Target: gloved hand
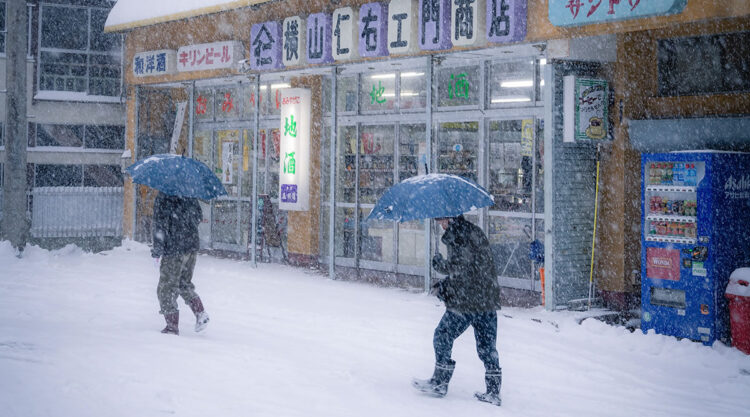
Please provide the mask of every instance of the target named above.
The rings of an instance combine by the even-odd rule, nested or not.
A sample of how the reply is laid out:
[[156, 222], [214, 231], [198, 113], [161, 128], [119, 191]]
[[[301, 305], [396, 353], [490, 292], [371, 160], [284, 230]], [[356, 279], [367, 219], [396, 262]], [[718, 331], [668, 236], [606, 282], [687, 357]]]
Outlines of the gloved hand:
[[445, 260], [442, 255], [442, 254], [438, 252], [433, 256], [432, 261], [432, 267], [439, 272], [441, 272], [445, 270]]

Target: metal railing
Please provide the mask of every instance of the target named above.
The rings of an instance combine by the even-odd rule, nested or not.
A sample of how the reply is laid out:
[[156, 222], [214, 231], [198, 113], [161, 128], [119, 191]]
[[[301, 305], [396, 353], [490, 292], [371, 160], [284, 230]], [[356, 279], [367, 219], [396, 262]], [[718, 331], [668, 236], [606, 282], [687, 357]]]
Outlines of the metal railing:
[[31, 192], [31, 236], [38, 238], [83, 237], [122, 237], [123, 199], [123, 187], [36, 187]]

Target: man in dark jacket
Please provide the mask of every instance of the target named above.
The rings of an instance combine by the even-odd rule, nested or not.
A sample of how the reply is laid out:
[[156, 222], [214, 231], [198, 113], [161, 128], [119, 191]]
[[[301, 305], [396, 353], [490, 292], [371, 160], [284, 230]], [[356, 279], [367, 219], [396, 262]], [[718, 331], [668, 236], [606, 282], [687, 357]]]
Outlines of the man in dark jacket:
[[196, 317], [195, 332], [202, 331], [207, 325], [209, 318], [195, 289], [192, 278], [199, 247], [198, 225], [202, 220], [202, 212], [197, 199], [170, 196], [160, 192], [155, 200], [153, 220], [153, 241], [152, 258], [161, 258], [160, 267], [160, 278], [157, 291], [161, 314], [165, 316], [166, 326], [161, 333], [178, 334], [179, 314], [177, 302], [178, 294], [190, 306]]
[[432, 265], [435, 270], [449, 276], [433, 285], [433, 289], [446, 306], [446, 310], [434, 333], [433, 343], [436, 359], [435, 371], [429, 380], [413, 380], [414, 387], [421, 391], [434, 396], [443, 397], [447, 392], [448, 385], [456, 363], [451, 358], [453, 343], [470, 326], [474, 328], [478, 354], [486, 369], [485, 380], [487, 389], [485, 393], [475, 393], [476, 399], [501, 406], [500, 391], [502, 375], [496, 346], [497, 326], [497, 311], [500, 307], [500, 291], [495, 271], [494, 262], [488, 239], [479, 227], [469, 222], [462, 216], [450, 218], [441, 218], [435, 219], [445, 231], [441, 240], [447, 247], [447, 259], [443, 259], [439, 253], [433, 258]]

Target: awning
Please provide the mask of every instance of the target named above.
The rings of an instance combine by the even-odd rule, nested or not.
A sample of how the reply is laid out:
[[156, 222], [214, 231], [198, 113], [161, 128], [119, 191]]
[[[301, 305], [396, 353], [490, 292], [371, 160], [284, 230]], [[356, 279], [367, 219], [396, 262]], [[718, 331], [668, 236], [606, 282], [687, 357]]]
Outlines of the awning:
[[105, 32], [115, 32], [182, 19], [219, 12], [268, 2], [272, 0], [155, 0], [118, 0], [109, 13], [104, 29]]

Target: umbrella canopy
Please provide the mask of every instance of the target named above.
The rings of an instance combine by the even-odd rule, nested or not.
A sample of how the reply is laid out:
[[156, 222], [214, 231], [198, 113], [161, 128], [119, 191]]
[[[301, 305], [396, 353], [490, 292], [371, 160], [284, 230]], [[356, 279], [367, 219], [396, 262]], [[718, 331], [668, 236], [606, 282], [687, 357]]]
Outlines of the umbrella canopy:
[[194, 159], [172, 154], [157, 154], [139, 161], [130, 166], [126, 170], [135, 183], [145, 185], [158, 190], [168, 195], [209, 200], [228, 193], [217, 177], [208, 166]]
[[453, 217], [480, 208], [492, 205], [494, 201], [493, 197], [482, 187], [470, 180], [455, 175], [443, 174], [429, 174], [409, 178], [389, 188], [379, 200], [366, 220], [390, 220], [402, 222], [420, 219], [443, 217]]

